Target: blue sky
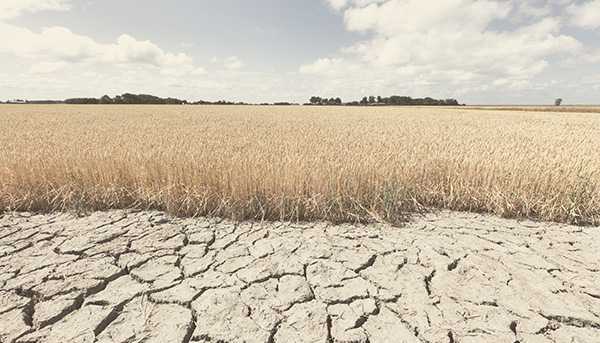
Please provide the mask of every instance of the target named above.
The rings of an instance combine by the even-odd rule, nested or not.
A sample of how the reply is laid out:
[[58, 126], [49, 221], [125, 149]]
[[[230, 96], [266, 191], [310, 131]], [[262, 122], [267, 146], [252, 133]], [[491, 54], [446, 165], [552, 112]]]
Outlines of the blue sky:
[[531, 104], [552, 103], [555, 97], [563, 97], [566, 103], [600, 103], [600, 0], [497, 0], [222, 0], [218, 1], [180, 0], [176, 1], [154, 0], [0, 0], [0, 86], [0, 99], [21, 98], [37, 99], [111, 95], [125, 92], [148, 93], [185, 98], [190, 100], [295, 101], [302, 102], [312, 95], [337, 96], [349, 101], [367, 95], [392, 95], [453, 97], [470, 104]]

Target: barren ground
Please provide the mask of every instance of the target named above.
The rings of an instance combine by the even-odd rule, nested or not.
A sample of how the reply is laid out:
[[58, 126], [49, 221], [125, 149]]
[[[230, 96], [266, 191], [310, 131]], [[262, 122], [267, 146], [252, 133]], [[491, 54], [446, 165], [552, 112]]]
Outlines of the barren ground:
[[0, 342], [383, 342], [599, 342], [600, 332], [600, 229], [499, 219], [491, 216], [446, 212], [416, 218], [404, 227], [347, 225], [231, 222], [212, 219], [176, 219], [157, 212], [110, 211], [79, 218], [67, 214], [31, 215], [21, 213], [0, 215]]

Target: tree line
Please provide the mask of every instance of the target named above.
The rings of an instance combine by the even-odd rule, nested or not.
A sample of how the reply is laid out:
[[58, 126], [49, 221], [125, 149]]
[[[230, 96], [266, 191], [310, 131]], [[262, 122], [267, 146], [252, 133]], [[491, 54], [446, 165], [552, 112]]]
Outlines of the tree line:
[[[19, 100], [7, 101], [7, 103], [24, 104], [57, 104], [61, 103], [72, 104], [134, 104], [177, 105], [185, 104], [194, 105], [252, 105], [254, 104], [243, 102], [234, 102], [225, 100], [213, 101], [203, 101], [203, 100], [192, 102], [171, 97], [163, 98], [157, 96], [145, 94], [139, 94], [125, 93], [112, 97], [105, 95], [99, 98], [71, 98], [63, 101], [45, 100], [32, 101], [24, 100]], [[313, 96], [303, 105], [322, 106], [429, 106], [460, 106], [459, 102], [454, 99], [434, 99], [429, 97], [423, 98], [412, 98], [408, 96], [394, 96], [389, 97], [373, 96], [365, 96], [359, 101], [343, 102], [340, 97], [333, 97], [329, 98], [325, 97]], [[274, 103], [262, 103], [259, 105], [298, 105], [290, 102], [276, 102]]]
[[332, 106], [339, 105], [343, 105], [341, 98], [337, 97], [338, 98], [323, 98], [316, 96], [314, 96], [309, 99], [309, 103], [308, 103], [304, 105], [327, 105]]
[[124, 93], [123, 95], [118, 95], [113, 98], [107, 95], [105, 95], [100, 98], [76, 98], [66, 99], [63, 103], [70, 104], [185, 104], [187, 101], [174, 98], [161, 98], [156, 96], [145, 94], [138, 94]]
[[[107, 95], [105, 95], [100, 98], [76, 98], [66, 99], [63, 103], [70, 104], [156, 104], [179, 105], [183, 104], [196, 105], [252, 105], [254, 104], [243, 102], [235, 102], [226, 100], [210, 101], [201, 100], [193, 102], [189, 102], [186, 100], [182, 100], [174, 98], [161, 98], [154, 95], [125, 93], [121, 95], [118, 95], [113, 98]], [[274, 103], [263, 103], [260, 105], [293, 105], [293, 103], [285, 102], [278, 102]]]
[[304, 105], [314, 105], [343, 106], [341, 105], [350, 106], [460, 106], [459, 102], [455, 99], [434, 99], [429, 97], [423, 98], [414, 98], [407, 96], [392, 96], [388, 97], [374, 96], [365, 96], [359, 101], [353, 101], [345, 103], [338, 97], [336, 98], [325, 98], [314, 96], [308, 100], [310, 101]]

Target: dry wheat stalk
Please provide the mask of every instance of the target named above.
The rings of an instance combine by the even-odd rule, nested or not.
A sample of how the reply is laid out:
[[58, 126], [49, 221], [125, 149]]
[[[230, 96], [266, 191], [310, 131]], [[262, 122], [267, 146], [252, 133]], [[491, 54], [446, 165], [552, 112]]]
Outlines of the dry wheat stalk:
[[234, 106], [0, 106], [0, 208], [7, 210], [49, 211], [74, 209], [95, 210], [132, 207], [161, 209], [180, 215], [215, 215], [241, 219], [330, 220], [335, 221], [376, 220], [399, 221], [404, 213], [432, 208], [489, 212], [505, 216], [524, 216], [538, 219], [585, 224], [600, 224], [600, 119], [597, 114], [570, 114], [427, 108], [271, 107]]

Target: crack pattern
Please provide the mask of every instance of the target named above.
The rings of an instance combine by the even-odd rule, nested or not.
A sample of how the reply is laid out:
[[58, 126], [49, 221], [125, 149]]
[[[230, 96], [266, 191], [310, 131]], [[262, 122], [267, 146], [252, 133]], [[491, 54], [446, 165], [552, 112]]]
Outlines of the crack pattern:
[[288, 342], [358, 343], [379, 342], [597, 342], [600, 332], [600, 262], [596, 255], [600, 247], [600, 229], [502, 219], [490, 216], [453, 212], [441, 212], [416, 217], [402, 228], [381, 224], [362, 225], [315, 223], [265, 223], [235, 222], [214, 218], [176, 219], [158, 211], [107, 211], [77, 217], [62, 213], [47, 215], [7, 213], [0, 217], [0, 343], [46, 342], [255, 342], [265, 343]]

